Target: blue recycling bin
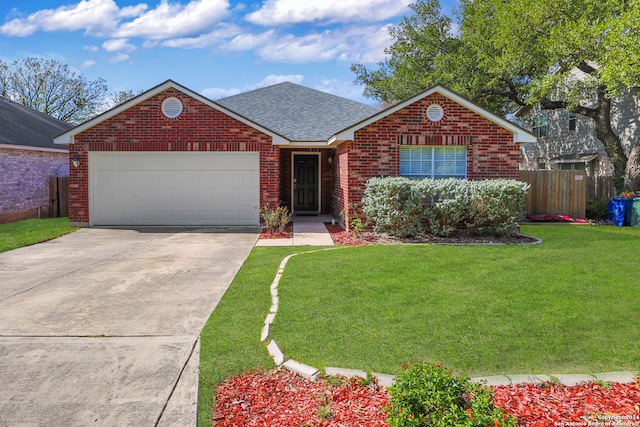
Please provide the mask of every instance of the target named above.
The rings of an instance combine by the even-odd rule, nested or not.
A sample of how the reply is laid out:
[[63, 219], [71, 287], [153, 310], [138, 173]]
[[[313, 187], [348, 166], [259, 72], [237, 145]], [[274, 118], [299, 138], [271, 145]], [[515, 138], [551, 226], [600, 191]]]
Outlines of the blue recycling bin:
[[608, 206], [611, 213], [613, 223], [617, 226], [627, 226], [631, 224], [632, 216], [633, 208], [632, 210], [633, 203], [633, 199], [629, 198], [619, 197], [612, 197]]

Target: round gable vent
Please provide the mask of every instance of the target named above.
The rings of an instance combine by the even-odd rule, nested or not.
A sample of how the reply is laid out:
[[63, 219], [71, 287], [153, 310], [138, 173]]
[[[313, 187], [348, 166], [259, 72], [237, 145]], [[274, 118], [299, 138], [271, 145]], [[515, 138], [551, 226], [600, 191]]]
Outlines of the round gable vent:
[[162, 104], [162, 112], [166, 117], [171, 119], [176, 118], [181, 114], [183, 107], [182, 103], [179, 99], [174, 97], [171, 97], [164, 100]]
[[426, 115], [428, 119], [432, 122], [436, 122], [440, 121], [443, 117], [444, 115], [444, 111], [442, 107], [440, 105], [436, 104], [432, 104], [427, 108], [426, 113]]

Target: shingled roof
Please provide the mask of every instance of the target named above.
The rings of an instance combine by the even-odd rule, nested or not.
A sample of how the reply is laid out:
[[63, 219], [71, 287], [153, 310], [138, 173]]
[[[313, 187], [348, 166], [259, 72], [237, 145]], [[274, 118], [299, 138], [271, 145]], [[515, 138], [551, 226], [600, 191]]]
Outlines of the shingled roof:
[[7, 145], [24, 146], [55, 149], [59, 150], [66, 148], [53, 144], [53, 137], [73, 127], [72, 125], [59, 120], [38, 111], [0, 97], [0, 144]]
[[339, 131], [355, 124], [379, 112], [375, 107], [288, 82], [277, 84], [214, 101], [232, 111], [292, 141], [326, 141]]

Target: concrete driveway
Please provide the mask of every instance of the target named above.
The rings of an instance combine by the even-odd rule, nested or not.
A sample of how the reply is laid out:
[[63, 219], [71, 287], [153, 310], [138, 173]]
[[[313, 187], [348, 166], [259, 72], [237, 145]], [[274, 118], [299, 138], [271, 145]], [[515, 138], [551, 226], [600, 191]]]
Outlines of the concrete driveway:
[[136, 230], [116, 229], [84, 229], [48, 242], [0, 254], [0, 426], [190, 426], [195, 424], [197, 407], [198, 336], [203, 326], [257, 240], [257, 229], [217, 228], [183, 229], [140, 228]]

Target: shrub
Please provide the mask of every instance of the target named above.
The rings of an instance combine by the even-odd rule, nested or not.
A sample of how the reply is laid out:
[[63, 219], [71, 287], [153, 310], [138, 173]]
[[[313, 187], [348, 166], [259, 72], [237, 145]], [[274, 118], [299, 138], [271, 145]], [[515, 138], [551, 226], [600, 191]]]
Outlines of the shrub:
[[525, 217], [525, 206], [528, 183], [505, 179], [474, 181], [454, 179], [430, 180], [432, 179], [414, 180], [398, 177], [389, 178], [373, 178], [367, 181], [363, 199], [363, 208], [368, 220], [373, 223], [375, 232], [384, 232], [397, 237], [409, 237], [427, 233], [437, 236], [445, 236], [462, 229], [472, 234], [492, 234], [505, 235], [518, 231], [518, 222]]
[[507, 235], [517, 231], [519, 222], [525, 217], [526, 198], [529, 184], [517, 181], [504, 179], [473, 181], [468, 182], [469, 194], [469, 209], [467, 227], [472, 234], [488, 234]]
[[420, 426], [439, 427], [451, 426], [480, 427], [492, 426], [501, 427], [516, 427], [516, 421], [494, 405], [494, 398], [491, 390], [466, 378], [454, 376], [451, 371], [440, 365], [424, 364], [413, 364], [397, 377], [394, 384], [389, 389], [390, 399], [389, 404], [385, 409], [390, 427], [416, 427]]
[[293, 215], [286, 206], [278, 205], [280, 206], [273, 207], [268, 203], [264, 203], [259, 209], [261, 217], [264, 223], [264, 229], [273, 233], [282, 233]]
[[400, 237], [406, 237], [421, 234], [423, 230], [419, 213], [422, 200], [421, 195], [416, 191], [413, 180], [400, 177], [390, 177], [386, 178], [371, 178], [367, 183], [362, 201], [363, 205], [363, 210], [368, 220], [372, 222], [374, 231], [381, 232]]
[[600, 220], [605, 219], [609, 213], [608, 201], [606, 201], [595, 199], [590, 199], [586, 205], [586, 218], [593, 220]]

